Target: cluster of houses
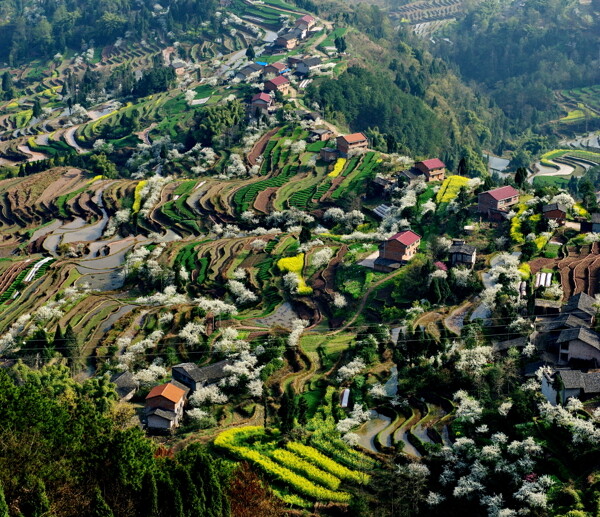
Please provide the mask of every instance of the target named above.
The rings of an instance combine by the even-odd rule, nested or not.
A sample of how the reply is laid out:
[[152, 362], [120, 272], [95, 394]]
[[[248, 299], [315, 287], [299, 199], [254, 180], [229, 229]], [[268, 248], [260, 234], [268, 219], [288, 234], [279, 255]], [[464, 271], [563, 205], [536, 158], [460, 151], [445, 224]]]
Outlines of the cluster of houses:
[[579, 293], [569, 299], [565, 305], [548, 312], [555, 312], [536, 318], [537, 330], [530, 338], [542, 355], [543, 363], [553, 365], [552, 369], [546, 370], [542, 379], [542, 392], [552, 404], [565, 403], [568, 398], [575, 397], [584, 400], [600, 395], [600, 336], [594, 329], [598, 312], [595, 299], [585, 293]]
[[[145, 415], [147, 429], [151, 432], [170, 432], [180, 425], [188, 397], [199, 388], [217, 382], [226, 376], [224, 366], [230, 363], [225, 360], [203, 367], [199, 367], [193, 363], [182, 363], [172, 367], [172, 381], [155, 387], [147, 395], [145, 401]], [[113, 380], [119, 390], [119, 377]], [[131, 397], [137, 388], [129, 391]]]
[[310, 33], [316, 29], [316, 19], [309, 15], [304, 15], [296, 20], [293, 27], [280, 34], [274, 42], [275, 45], [286, 50], [292, 50], [297, 47], [300, 42], [308, 37]]

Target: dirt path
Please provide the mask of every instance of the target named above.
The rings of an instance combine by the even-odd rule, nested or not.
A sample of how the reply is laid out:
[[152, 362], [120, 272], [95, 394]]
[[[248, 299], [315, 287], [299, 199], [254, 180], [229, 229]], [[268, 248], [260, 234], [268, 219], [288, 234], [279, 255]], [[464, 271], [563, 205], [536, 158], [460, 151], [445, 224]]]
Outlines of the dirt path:
[[73, 126], [67, 129], [64, 133], [64, 137], [67, 144], [76, 150], [77, 153], [81, 153], [85, 150], [79, 146], [76, 141], [74, 135], [75, 131], [77, 130], [79, 126]]
[[344, 331], [351, 326], [362, 312], [367, 302], [369, 297], [372, 293], [375, 290], [383, 284], [396, 276], [398, 276], [402, 269], [400, 269], [382, 279], [376, 282], [368, 288], [362, 298], [357, 310], [350, 320], [347, 321], [343, 326], [335, 330], [324, 334], [327, 336], [332, 336]]
[[459, 336], [461, 335], [461, 332], [464, 325], [464, 319], [468, 310], [472, 307], [472, 303], [468, 301], [452, 311], [444, 320], [444, 324], [447, 329]]
[[36, 152], [30, 149], [28, 145], [22, 144], [17, 147], [18, 150], [25, 155], [29, 155], [26, 161], [31, 162], [44, 160], [48, 159], [46, 155], [42, 153]]
[[144, 144], [151, 145], [151, 142], [149, 138], [149, 132], [153, 130], [157, 125], [157, 123], [152, 123], [149, 127], [140, 132], [134, 133]]

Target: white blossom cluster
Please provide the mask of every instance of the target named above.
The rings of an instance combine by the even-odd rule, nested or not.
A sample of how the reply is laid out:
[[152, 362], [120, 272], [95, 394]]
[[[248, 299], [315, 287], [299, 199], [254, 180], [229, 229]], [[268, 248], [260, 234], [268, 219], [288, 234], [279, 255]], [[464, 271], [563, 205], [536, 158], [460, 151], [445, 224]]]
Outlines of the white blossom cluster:
[[292, 328], [290, 333], [288, 337], [287, 343], [289, 347], [296, 347], [302, 334], [307, 326], [309, 322], [307, 320], [299, 319], [295, 319], [292, 323]]
[[484, 367], [493, 361], [493, 352], [491, 346], [480, 346], [469, 349], [462, 349], [458, 352], [459, 358], [456, 364], [456, 368], [470, 376], [478, 378], [482, 375]]
[[228, 315], [235, 315], [238, 313], [237, 309], [235, 305], [229, 304], [220, 300], [213, 300], [203, 297], [192, 300], [196, 304], [207, 313], [211, 313], [215, 316]]
[[134, 374], [134, 379], [139, 383], [141, 387], [150, 387], [157, 384], [159, 379], [164, 379], [167, 375], [167, 371], [162, 365], [159, 361], [155, 361], [155, 362], [145, 369], [141, 369]]
[[206, 329], [204, 325], [194, 322], [189, 322], [182, 328], [178, 334], [178, 337], [182, 338], [186, 343], [187, 345], [192, 346], [199, 344], [201, 341], [201, 335], [206, 333]]
[[110, 218], [103, 235], [107, 238], [115, 235], [120, 225], [125, 223], [129, 221], [131, 215], [131, 211], [129, 208], [127, 208], [117, 211], [111, 218]]
[[456, 418], [470, 423], [474, 423], [481, 418], [483, 412], [483, 408], [477, 400], [470, 396], [469, 396], [467, 392], [463, 390], [459, 390], [454, 395], [454, 400], [459, 403], [456, 413]]
[[27, 324], [31, 319], [31, 315], [27, 314], [23, 314], [18, 318], [0, 338], [0, 353], [4, 352], [18, 345], [18, 336], [22, 333], [25, 328]]
[[249, 343], [239, 338], [238, 331], [232, 327], [227, 327], [222, 329], [220, 339], [213, 344], [213, 350], [229, 356], [237, 354], [243, 351], [248, 351], [250, 347]]
[[358, 210], [353, 210], [346, 213], [341, 208], [333, 207], [326, 210], [323, 216], [324, 220], [333, 222], [335, 224], [339, 224], [349, 229], [358, 226], [364, 222], [364, 214]]
[[328, 264], [333, 256], [334, 253], [332, 249], [328, 247], [324, 247], [316, 251], [312, 254], [310, 259], [311, 265], [317, 268], [320, 268]]
[[263, 388], [263, 384], [259, 377], [260, 373], [264, 366], [257, 366], [258, 359], [248, 351], [241, 351], [231, 363], [224, 366], [222, 370], [229, 375], [219, 383], [223, 386], [238, 386], [243, 378], [247, 383], [247, 389], [251, 396], [256, 397], [262, 396]]
[[240, 281], [231, 279], [227, 281], [227, 287], [234, 297], [235, 297], [238, 304], [243, 305], [250, 303], [256, 302], [258, 299], [257, 295], [255, 294]]
[[577, 413], [583, 409], [583, 404], [577, 398], [569, 398], [565, 407], [559, 405], [553, 406], [547, 401], [540, 404], [539, 409], [541, 416], [550, 422], [569, 430], [574, 444], [584, 444], [597, 446], [600, 442], [600, 411], [597, 410], [593, 413], [592, 418], [585, 419]]
[[347, 380], [352, 378], [362, 371], [366, 366], [362, 358], [357, 357], [347, 364], [339, 368], [337, 378], [338, 382], [343, 382]]
[[351, 412], [349, 417], [341, 420], [336, 424], [336, 429], [341, 433], [345, 433], [356, 427], [361, 424], [371, 419], [371, 413], [369, 410], [365, 410], [362, 405], [355, 404]]
[[151, 295], [139, 297], [136, 299], [136, 303], [154, 306], [169, 306], [189, 303], [189, 299], [186, 295], [178, 293], [176, 287], [172, 285], [165, 287], [163, 292], [159, 291]]
[[143, 201], [139, 214], [146, 219], [156, 204], [159, 202], [161, 193], [164, 186], [173, 179], [169, 176], [165, 177], [158, 175], [154, 175], [149, 179], [140, 192], [140, 196]]
[[189, 401], [192, 406], [197, 407], [209, 404], [224, 404], [228, 402], [228, 398], [220, 389], [217, 384], [209, 384], [209, 385], [198, 387], [190, 397]]

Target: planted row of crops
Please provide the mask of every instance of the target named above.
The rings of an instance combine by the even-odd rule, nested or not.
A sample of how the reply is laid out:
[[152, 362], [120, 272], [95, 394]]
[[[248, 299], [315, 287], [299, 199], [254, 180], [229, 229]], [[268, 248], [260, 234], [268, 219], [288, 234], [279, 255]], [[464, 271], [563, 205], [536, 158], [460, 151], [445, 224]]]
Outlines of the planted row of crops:
[[194, 242], [186, 245], [181, 248], [176, 257], [174, 263], [174, 268], [177, 272], [183, 267], [188, 271], [192, 272], [196, 271], [196, 283], [202, 284], [206, 281], [208, 266], [210, 265], [210, 261], [208, 257], [200, 257], [196, 247], [201, 244], [208, 242], [207, 240], [199, 242]]
[[339, 199], [344, 197], [349, 193], [355, 191], [359, 191], [361, 186], [373, 173], [379, 163], [377, 159], [377, 153], [371, 151], [366, 153], [361, 163], [357, 167], [357, 162], [349, 161], [343, 174], [345, 178], [339, 186], [334, 191], [331, 196], [334, 199]]
[[280, 174], [274, 177], [256, 182], [241, 188], [235, 194], [233, 200], [237, 211], [241, 213], [247, 210], [253, 205], [255, 200], [259, 193], [269, 188], [275, 188], [280, 187], [286, 183], [290, 178], [298, 174], [299, 170], [299, 166], [290, 164], [284, 166]]
[[215, 440], [215, 445], [224, 449], [236, 457], [250, 462], [265, 472], [274, 482], [282, 484], [301, 496], [314, 500], [347, 503], [351, 498], [349, 493], [338, 490], [343, 481], [362, 483], [368, 482], [368, 476], [344, 466], [323, 454], [316, 449], [298, 442], [288, 442], [284, 450], [280, 448], [277, 441], [279, 434], [276, 430], [268, 432], [261, 426], [250, 426], [223, 431]]
[[[24, 281], [30, 271], [36, 266], [34, 262], [31, 266], [26, 268], [21, 271], [10, 285], [0, 296], [0, 304], [3, 304], [13, 299], [19, 291], [25, 287]], [[38, 268], [36, 273], [30, 281], [33, 281], [42, 276], [50, 265], [55, 260], [51, 260], [46, 262]]]
[[197, 183], [194, 179], [182, 183], [175, 189], [174, 194], [177, 198], [164, 204], [160, 209], [161, 213], [176, 225], [183, 227], [192, 233], [200, 233], [200, 229], [197, 222], [197, 215], [189, 207], [186, 202], [190, 194], [194, 189]]

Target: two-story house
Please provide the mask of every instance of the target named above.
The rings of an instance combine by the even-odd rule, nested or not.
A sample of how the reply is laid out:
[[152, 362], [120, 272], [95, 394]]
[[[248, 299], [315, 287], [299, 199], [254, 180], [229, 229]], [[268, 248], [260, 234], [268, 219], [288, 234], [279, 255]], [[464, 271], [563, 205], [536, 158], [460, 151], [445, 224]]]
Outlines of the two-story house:
[[382, 242], [379, 246], [379, 256], [374, 262], [374, 268], [376, 271], [389, 272], [396, 270], [415, 256], [418, 250], [421, 240], [421, 236], [410, 230], [406, 230], [396, 234], [386, 241]]
[[265, 81], [264, 86], [265, 91], [278, 91], [285, 95], [289, 94], [291, 86], [289, 80], [285, 77], [280, 75], [272, 79]]
[[519, 199], [519, 193], [513, 186], [506, 186], [490, 190], [479, 194], [478, 199], [478, 211], [481, 213], [493, 218], [497, 218], [501, 216], [501, 214], [506, 214], [512, 206], [518, 203]]
[[146, 398], [145, 410], [147, 418], [147, 426], [149, 430], [158, 431], [170, 431], [178, 426], [183, 416], [183, 412], [189, 388], [175, 381], [154, 387], [149, 393]]
[[444, 181], [445, 177], [446, 167], [444, 163], [439, 159], [435, 158], [415, 163], [415, 168], [421, 172], [424, 175], [426, 182], [440, 181]]
[[366, 136], [362, 133], [355, 133], [353, 134], [338, 136], [336, 141], [337, 143], [337, 149], [342, 157], [347, 157], [350, 151], [368, 148], [368, 140]]

